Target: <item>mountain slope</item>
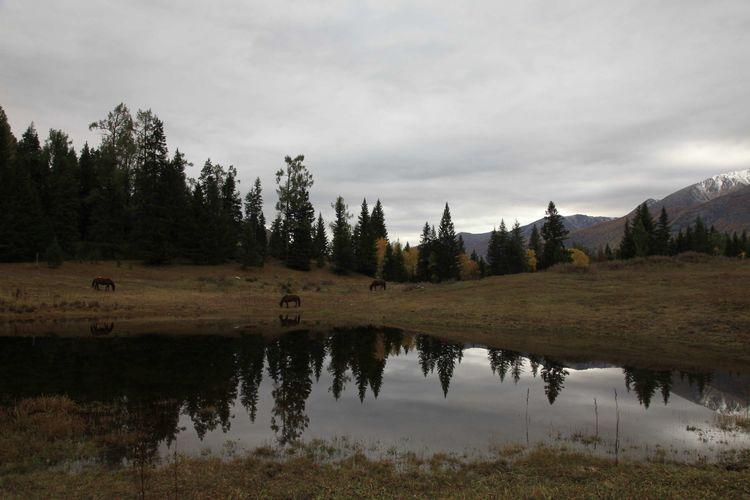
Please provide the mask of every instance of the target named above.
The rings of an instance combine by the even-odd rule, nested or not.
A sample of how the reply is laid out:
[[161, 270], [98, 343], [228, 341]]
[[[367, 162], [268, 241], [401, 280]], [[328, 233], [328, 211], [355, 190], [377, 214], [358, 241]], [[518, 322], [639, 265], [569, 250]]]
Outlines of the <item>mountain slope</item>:
[[[475, 250], [479, 256], [486, 256], [487, 247], [490, 239], [491, 232], [483, 233], [467, 233], [463, 232], [458, 234], [464, 239], [465, 248], [468, 254]], [[595, 216], [590, 216], [582, 214], [575, 214], [568, 216], [564, 216], [564, 225], [571, 233], [578, 230], [613, 219], [611, 217]], [[543, 218], [521, 227], [523, 236], [527, 241], [535, 224], [540, 231], [545, 219]]]
[[[750, 229], [750, 201], [748, 201], [748, 188], [750, 184], [750, 169], [714, 176], [679, 190], [660, 200], [645, 200], [655, 218], [664, 205], [672, 223], [672, 230], [675, 232], [694, 222], [698, 215], [709, 225], [714, 225], [719, 231]], [[570, 232], [570, 241], [592, 249], [602, 247], [607, 244], [611, 246], [618, 245], [622, 237], [626, 218], [632, 218], [633, 210], [628, 215]]]

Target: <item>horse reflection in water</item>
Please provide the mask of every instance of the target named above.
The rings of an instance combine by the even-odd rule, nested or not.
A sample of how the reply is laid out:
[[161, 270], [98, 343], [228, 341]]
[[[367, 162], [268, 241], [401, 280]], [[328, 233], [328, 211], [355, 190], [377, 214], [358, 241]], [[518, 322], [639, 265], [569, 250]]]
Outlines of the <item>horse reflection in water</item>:
[[90, 324], [90, 331], [91, 335], [98, 336], [107, 335], [111, 333], [114, 328], [114, 322], [104, 323], [97, 323], [95, 322]]
[[283, 327], [289, 327], [296, 326], [300, 325], [301, 321], [301, 315], [297, 314], [292, 316], [288, 315], [279, 315], [280, 325]]

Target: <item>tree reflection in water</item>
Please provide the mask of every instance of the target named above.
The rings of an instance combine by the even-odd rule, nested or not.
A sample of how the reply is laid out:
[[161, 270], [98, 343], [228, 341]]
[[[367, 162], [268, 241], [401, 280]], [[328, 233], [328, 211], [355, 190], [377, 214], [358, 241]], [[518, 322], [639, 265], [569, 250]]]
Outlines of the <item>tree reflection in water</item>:
[[[258, 416], [259, 395], [265, 372], [271, 384], [270, 393], [273, 400], [270, 426], [281, 445], [300, 439], [308, 426], [307, 403], [314, 385], [325, 372], [330, 378], [329, 393], [338, 401], [351, 381], [359, 400], [364, 403], [369, 391], [375, 400], [384, 389], [384, 373], [389, 357], [406, 355], [416, 349], [416, 361], [424, 377], [436, 372], [444, 398], [448, 397], [452, 378], [464, 355], [465, 345], [423, 335], [408, 335], [398, 329], [362, 329], [336, 330], [327, 335], [298, 330], [270, 339], [254, 333], [235, 337], [205, 336], [171, 336], [59, 338], [0, 338], [0, 404], [7, 405], [24, 398], [42, 395], [65, 394], [81, 404], [95, 403], [97, 408], [107, 407], [108, 412], [92, 411], [90, 417], [107, 445], [105, 460], [110, 463], [133, 462], [156, 455], [160, 443], [170, 444], [176, 438], [181, 414], [189, 417], [197, 436], [202, 439], [209, 432], [219, 429], [226, 432], [230, 429], [233, 405], [237, 400], [245, 409], [252, 423]], [[553, 405], [562, 392], [569, 372], [563, 363], [548, 357], [488, 347], [487, 356], [490, 371], [503, 383], [507, 377], [517, 383], [528, 369], [531, 378], [540, 375], [548, 402]], [[651, 370], [626, 365], [623, 369], [626, 387], [635, 393], [640, 404], [647, 409], [658, 391], [666, 405], [677, 376], [701, 395], [711, 380], [711, 374]]]

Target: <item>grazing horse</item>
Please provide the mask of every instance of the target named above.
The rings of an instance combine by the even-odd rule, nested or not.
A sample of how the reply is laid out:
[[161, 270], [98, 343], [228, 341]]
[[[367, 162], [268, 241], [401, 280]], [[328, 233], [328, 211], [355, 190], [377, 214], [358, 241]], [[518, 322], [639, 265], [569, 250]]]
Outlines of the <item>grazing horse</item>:
[[288, 294], [283, 296], [280, 302], [280, 307], [284, 307], [283, 306], [285, 303], [288, 309], [290, 303], [294, 303], [296, 307], [301, 307], [301, 298], [297, 295], [292, 294]]
[[280, 324], [284, 327], [296, 326], [300, 324], [301, 320], [301, 316], [298, 314], [293, 316], [285, 315], [279, 315]]
[[97, 336], [102, 335], [106, 335], [112, 332], [114, 328], [114, 322], [101, 324], [97, 323], [92, 323], [90, 326], [90, 331], [92, 335]]
[[386, 290], [386, 281], [382, 279], [376, 279], [374, 280], [373, 280], [369, 287], [370, 291], [377, 290], [378, 287], [380, 287], [384, 290]]
[[92, 282], [92, 288], [97, 289], [95, 290], [100, 290], [99, 286], [104, 286], [106, 291], [107, 290], [111, 289], [114, 293], [115, 289], [115, 284], [113, 280], [109, 278], [97, 277]]

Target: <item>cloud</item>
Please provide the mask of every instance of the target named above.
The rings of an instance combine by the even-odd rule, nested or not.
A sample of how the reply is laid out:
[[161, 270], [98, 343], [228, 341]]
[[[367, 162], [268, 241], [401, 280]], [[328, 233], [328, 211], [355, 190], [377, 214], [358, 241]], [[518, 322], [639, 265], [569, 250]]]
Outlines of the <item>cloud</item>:
[[354, 209], [364, 197], [384, 201], [393, 235], [414, 241], [425, 219], [436, 222], [447, 200], [460, 230], [482, 231], [504, 219], [528, 222], [541, 216], [550, 198], [565, 212], [619, 216], [647, 197], [658, 197], [727, 168], [747, 166], [747, 142], [750, 132], [746, 85], [750, 78], [750, 3], [743, 1], [603, 2], [599, 0], [453, 3], [401, 2], [173, 2], [167, 1], [101, 2], [94, 5], [82, 0], [24, 2], [17, 0], [0, 3], [0, 100], [17, 132], [34, 119], [41, 131], [51, 127], [68, 130], [77, 145], [99, 140], [85, 128], [122, 100], [132, 108], [152, 108], [165, 122], [171, 149], [178, 147], [198, 166], [208, 158], [238, 167], [244, 188], [260, 175], [265, 184], [268, 216], [273, 210], [272, 176], [287, 154], [305, 153], [316, 178], [312, 201], [330, 217], [329, 203], [340, 193]]

